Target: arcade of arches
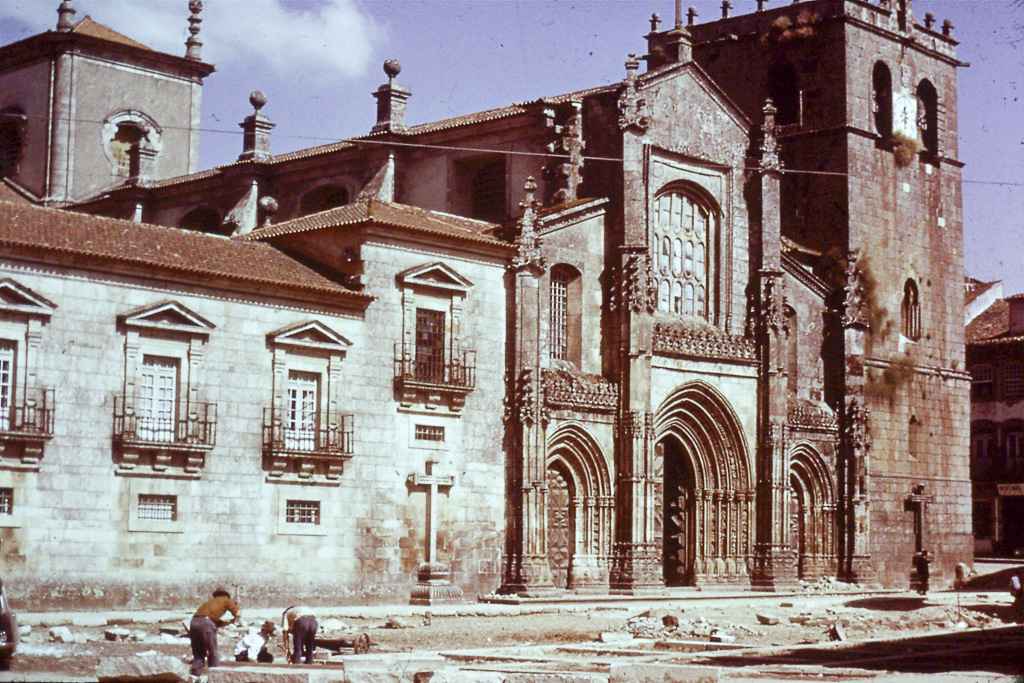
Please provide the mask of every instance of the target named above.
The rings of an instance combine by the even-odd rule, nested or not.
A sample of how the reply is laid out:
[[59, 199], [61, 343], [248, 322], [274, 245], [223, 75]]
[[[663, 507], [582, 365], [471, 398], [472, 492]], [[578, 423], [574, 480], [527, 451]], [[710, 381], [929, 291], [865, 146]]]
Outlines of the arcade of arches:
[[[756, 543], [756, 487], [752, 456], [739, 421], [726, 399], [707, 383], [692, 382], [674, 391], [654, 416], [651, 500], [635, 502], [632, 510], [654, 510], [647, 523], [659, 548], [665, 587], [735, 584], [749, 584]], [[607, 585], [616, 523], [623, 524], [628, 517], [615, 515], [612, 467], [600, 443], [580, 423], [570, 422], [555, 427], [548, 436], [546, 537], [548, 562], [555, 588], [577, 590]], [[809, 579], [835, 572], [836, 561], [834, 469], [810, 442], [799, 441], [790, 452], [790, 538], [799, 577]]]

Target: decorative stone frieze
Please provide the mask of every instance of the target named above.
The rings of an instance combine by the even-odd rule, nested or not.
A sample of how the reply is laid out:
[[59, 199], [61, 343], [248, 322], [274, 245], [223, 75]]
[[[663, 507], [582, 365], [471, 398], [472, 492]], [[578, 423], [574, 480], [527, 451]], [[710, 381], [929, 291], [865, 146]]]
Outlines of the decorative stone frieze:
[[547, 407], [606, 413], [614, 412], [618, 404], [618, 386], [599, 376], [561, 370], [544, 370], [542, 374], [542, 391]]
[[657, 283], [651, 272], [651, 263], [650, 256], [646, 251], [642, 253], [632, 253], [627, 256], [624, 266], [622, 285], [622, 301], [635, 313], [653, 313], [657, 308]]
[[756, 346], [751, 340], [743, 336], [711, 333], [689, 329], [681, 325], [666, 323], [657, 323], [654, 329], [653, 352], [661, 356], [711, 358], [752, 363], [756, 361]]
[[788, 405], [788, 422], [793, 429], [816, 431], [838, 432], [838, 418], [834, 411], [822, 402], [805, 399], [790, 398]]

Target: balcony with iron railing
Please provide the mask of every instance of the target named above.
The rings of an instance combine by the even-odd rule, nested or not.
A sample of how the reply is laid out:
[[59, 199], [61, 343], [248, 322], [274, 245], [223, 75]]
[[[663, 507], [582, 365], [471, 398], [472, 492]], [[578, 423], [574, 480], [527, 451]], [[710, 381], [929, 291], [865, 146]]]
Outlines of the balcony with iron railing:
[[286, 413], [276, 411], [272, 408], [264, 408], [263, 441], [264, 467], [272, 480], [295, 476], [301, 479], [319, 475], [333, 480], [341, 474], [344, 464], [353, 455], [353, 415], [330, 412], [317, 415], [312, 425], [301, 427], [292, 426]]
[[176, 415], [162, 416], [149, 416], [141, 415], [130, 405], [123, 395], [115, 398], [114, 421], [114, 440], [123, 444], [130, 443], [144, 445], [209, 449], [213, 447], [215, 442], [217, 420], [216, 415], [216, 403], [196, 403], [180, 406]]
[[409, 405], [418, 401], [430, 403], [447, 397], [450, 409], [460, 410], [465, 401], [465, 396], [475, 389], [476, 369], [476, 351], [456, 350], [443, 356], [437, 355], [418, 354], [415, 345], [396, 343], [394, 349], [394, 376], [395, 388], [403, 405]]
[[0, 442], [40, 442], [52, 438], [54, 426], [54, 401], [52, 389], [33, 389], [24, 392], [21, 396], [15, 396], [14, 400], [0, 410]]
[[178, 405], [174, 415], [162, 416], [140, 415], [135, 406], [124, 396], [116, 396], [114, 404], [113, 440], [115, 460], [120, 474], [145, 474], [198, 477], [205, 464], [205, 456], [215, 445], [217, 419], [216, 404], [200, 402]]

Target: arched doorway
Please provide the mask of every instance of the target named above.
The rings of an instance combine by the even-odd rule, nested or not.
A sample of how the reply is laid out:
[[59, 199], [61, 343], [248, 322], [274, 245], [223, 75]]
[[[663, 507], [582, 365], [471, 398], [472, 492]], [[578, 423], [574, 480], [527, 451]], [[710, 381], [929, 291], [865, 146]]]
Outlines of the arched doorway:
[[549, 433], [546, 471], [548, 488], [546, 503], [546, 545], [549, 564], [556, 587], [574, 589], [607, 589], [610, 565], [614, 504], [611, 488], [610, 463], [598, 443], [582, 424], [570, 422], [556, 426]]
[[549, 466], [547, 472], [548, 487], [547, 516], [548, 560], [556, 588], [568, 588], [573, 556], [575, 549], [575, 523], [573, 507], [576, 487], [571, 475], [559, 462]]
[[679, 388], [662, 403], [655, 420], [656, 455], [661, 461], [655, 469], [660, 470], [663, 487], [661, 538], [666, 585], [701, 585], [749, 583], [749, 566], [752, 562], [755, 499], [747, 447], [738, 418], [724, 397], [712, 385], [696, 380]]
[[793, 547], [796, 552], [797, 572], [798, 577], [805, 580], [813, 580], [822, 576], [834, 574], [837, 569], [835, 529], [835, 477], [825, 460], [816, 448], [807, 442], [798, 444], [791, 452], [790, 484], [792, 490], [791, 513], [791, 535]]
[[663, 440], [660, 445], [663, 461], [664, 485], [663, 557], [665, 582], [667, 586], [678, 586], [689, 585], [693, 582], [697, 532], [696, 481], [692, 464], [679, 441], [671, 437]]

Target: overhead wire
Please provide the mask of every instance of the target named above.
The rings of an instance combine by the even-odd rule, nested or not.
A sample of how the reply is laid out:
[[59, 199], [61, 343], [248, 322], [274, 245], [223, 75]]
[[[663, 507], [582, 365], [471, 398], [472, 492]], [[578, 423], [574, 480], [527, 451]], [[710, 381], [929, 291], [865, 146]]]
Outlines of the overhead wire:
[[[570, 155], [554, 152], [535, 152], [515, 150], [405, 142], [390, 140], [376, 140], [360, 137], [335, 139], [318, 136], [278, 133], [274, 138], [320, 141], [322, 147], [336, 144], [373, 145], [466, 152], [561, 159], [568, 159]], [[845, 172], [797, 169], [782, 167], [779, 171], [783, 174], [851, 177]], [[960, 183], [967, 184], [1015, 187], [1024, 187], [1024, 181], [961, 179]], [[243, 131], [177, 126], [161, 126], [161, 130], [184, 130], [197, 132], [236, 135], [244, 135]], [[727, 164], [690, 160], [689, 164], [700, 167], [735, 170], [737, 167]], [[620, 163], [625, 160], [621, 157], [611, 157], [592, 155], [582, 155], [581, 160]], [[66, 118], [61, 120], [83, 123], [105, 124], [105, 121], [82, 118]], [[738, 169], [744, 171], [758, 171], [759, 167], [749, 167], [745, 166]], [[283, 153], [277, 156], [297, 153], [304, 150]]]

